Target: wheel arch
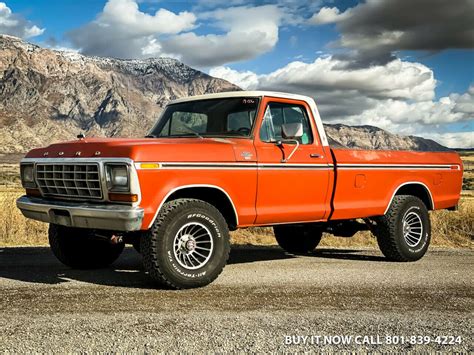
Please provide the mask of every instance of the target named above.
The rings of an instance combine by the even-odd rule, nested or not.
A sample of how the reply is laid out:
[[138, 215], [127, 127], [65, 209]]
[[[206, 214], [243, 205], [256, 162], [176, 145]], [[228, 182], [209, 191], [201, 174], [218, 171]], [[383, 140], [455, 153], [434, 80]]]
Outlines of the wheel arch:
[[384, 212], [386, 214], [392, 203], [395, 196], [400, 195], [409, 195], [417, 197], [424, 203], [428, 210], [434, 210], [435, 206], [432, 194], [428, 186], [422, 182], [416, 181], [410, 181], [401, 184], [395, 189]]
[[224, 217], [230, 230], [235, 230], [237, 227], [239, 222], [238, 215], [234, 202], [228, 193], [222, 188], [216, 185], [200, 184], [194, 184], [192, 185], [185, 185], [177, 187], [168, 192], [160, 203], [152, 220], [148, 228], [152, 226], [159, 212], [165, 203], [180, 198], [195, 198], [209, 203], [218, 209]]

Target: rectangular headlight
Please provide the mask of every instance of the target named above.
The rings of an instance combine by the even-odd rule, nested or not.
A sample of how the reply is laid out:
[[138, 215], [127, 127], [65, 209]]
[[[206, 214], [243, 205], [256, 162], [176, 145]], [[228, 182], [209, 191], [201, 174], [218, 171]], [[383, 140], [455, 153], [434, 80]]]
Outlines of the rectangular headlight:
[[105, 168], [106, 172], [106, 176], [107, 186], [109, 191], [120, 192], [129, 192], [130, 189], [129, 184], [129, 170], [127, 165], [123, 164], [106, 164]]
[[36, 187], [35, 181], [34, 178], [34, 165], [32, 164], [21, 164], [20, 169], [20, 171], [22, 186], [26, 188], [32, 188]]

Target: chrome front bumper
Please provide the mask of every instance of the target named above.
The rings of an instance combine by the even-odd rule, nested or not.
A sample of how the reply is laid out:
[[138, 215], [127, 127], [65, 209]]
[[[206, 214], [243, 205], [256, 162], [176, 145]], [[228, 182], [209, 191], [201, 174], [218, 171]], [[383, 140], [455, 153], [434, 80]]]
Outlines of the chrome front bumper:
[[142, 208], [123, 205], [105, 204], [103, 205], [97, 204], [48, 200], [41, 198], [30, 197], [25, 195], [16, 200], [16, 204], [25, 217], [44, 222], [73, 227], [96, 229], [102, 229], [118, 231], [132, 231], [139, 230], [141, 226], [144, 213]]

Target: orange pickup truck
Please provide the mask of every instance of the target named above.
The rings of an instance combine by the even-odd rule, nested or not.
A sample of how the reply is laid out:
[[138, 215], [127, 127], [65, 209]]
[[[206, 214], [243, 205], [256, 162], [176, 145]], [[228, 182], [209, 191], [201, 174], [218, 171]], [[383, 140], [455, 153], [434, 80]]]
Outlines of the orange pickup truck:
[[184, 98], [170, 102], [145, 139], [95, 139], [79, 136], [77, 141], [56, 144], [30, 151], [21, 162], [21, 177], [26, 194], [17, 200], [17, 206], [26, 217], [49, 223], [49, 239], [52, 250], [59, 260], [70, 267], [81, 268], [104, 267], [116, 260], [128, 242], [142, 254], [145, 269], [153, 279], [173, 288], [191, 288], [209, 284], [222, 272], [229, 255], [229, 230], [254, 226], [273, 226], [277, 243], [289, 253], [309, 253], [319, 244], [323, 231], [348, 238], [360, 230], [370, 230], [376, 237], [381, 251], [389, 260], [412, 261], [420, 259], [427, 251], [430, 240], [429, 209], [455, 209], [459, 201], [462, 182], [462, 165], [458, 154], [451, 152], [442, 153], [395, 151], [371, 151], [330, 148], [315, 102], [309, 97], [274, 92], [240, 91]]

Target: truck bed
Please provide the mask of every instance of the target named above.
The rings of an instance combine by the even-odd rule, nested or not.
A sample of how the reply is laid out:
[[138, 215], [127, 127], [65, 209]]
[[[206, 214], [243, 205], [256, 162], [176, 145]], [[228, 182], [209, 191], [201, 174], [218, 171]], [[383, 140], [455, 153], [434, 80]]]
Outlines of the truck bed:
[[399, 189], [408, 188], [417, 188], [425, 190], [430, 203], [430, 209], [438, 209], [449, 208], [457, 205], [462, 184], [462, 163], [457, 152], [428, 152], [331, 149], [335, 168], [335, 179], [332, 203], [333, 212], [330, 219], [344, 219], [359, 218], [377, 215], [383, 215], [387, 209], [394, 195]]

